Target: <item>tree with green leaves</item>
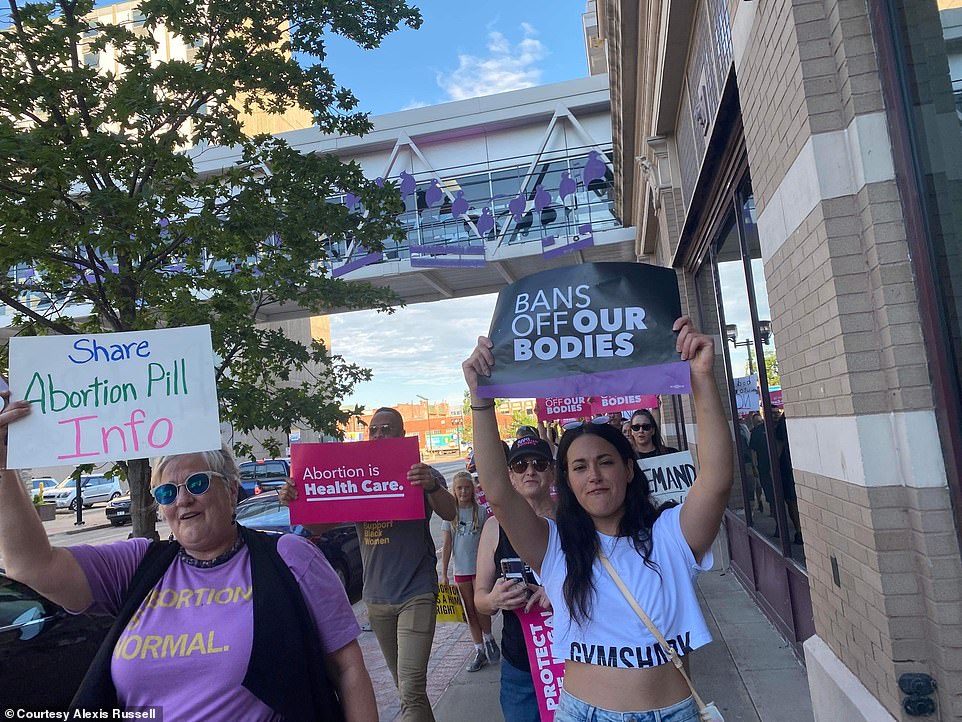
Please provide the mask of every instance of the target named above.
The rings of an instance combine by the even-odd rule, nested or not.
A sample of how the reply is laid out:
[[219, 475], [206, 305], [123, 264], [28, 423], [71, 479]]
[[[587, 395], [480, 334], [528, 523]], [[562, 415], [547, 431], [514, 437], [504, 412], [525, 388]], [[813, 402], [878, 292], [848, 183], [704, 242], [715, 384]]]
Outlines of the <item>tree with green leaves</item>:
[[[326, 38], [334, 33], [372, 49], [401, 24], [418, 28], [421, 14], [402, 0], [249, 0], [243, 4], [218, 0], [143, 0], [129, 23], [91, 22], [93, 1], [24, 3], [9, 0], [0, 49], [0, 301], [15, 312], [19, 334], [84, 333], [205, 324], [212, 327], [222, 419], [239, 432], [300, 426], [332, 434], [349, 415], [339, 402], [367, 372], [333, 355], [320, 342], [307, 346], [253, 324], [273, 308], [302, 308], [307, 314], [361, 308], [389, 309], [396, 300], [387, 290], [331, 279], [325, 265], [325, 242], [350, 239], [373, 252], [399, 231], [395, 215], [403, 209], [395, 187], [365, 180], [359, 167], [328, 155], [301, 154], [280, 137], [249, 134], [243, 121], [251, 113], [277, 114], [296, 106], [310, 112], [320, 132], [362, 135], [370, 126], [351, 91], [338, 85], [324, 63]], [[130, 482], [135, 535], [153, 535], [147, 460], [120, 465]], [[181, 60], [157, 55], [165, 32], [182, 40], [189, 53]], [[226, 168], [204, 162], [215, 144], [235, 149], [240, 161]], [[284, 383], [295, 370], [323, 368], [320, 377], [299, 385]], [[351, 207], [326, 201], [348, 191], [361, 199]]]

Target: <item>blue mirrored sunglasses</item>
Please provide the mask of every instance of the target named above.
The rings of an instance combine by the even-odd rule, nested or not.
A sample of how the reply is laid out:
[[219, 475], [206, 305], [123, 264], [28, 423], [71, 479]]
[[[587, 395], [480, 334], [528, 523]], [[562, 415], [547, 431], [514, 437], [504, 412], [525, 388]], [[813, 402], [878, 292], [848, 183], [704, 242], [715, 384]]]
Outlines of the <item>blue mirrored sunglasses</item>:
[[177, 497], [179, 489], [182, 485], [192, 496], [200, 496], [207, 492], [210, 487], [212, 476], [219, 476], [225, 478], [222, 474], [209, 470], [194, 473], [188, 476], [182, 484], [176, 484], [169, 482], [159, 485], [150, 491], [158, 504], [165, 506], [174, 503]]

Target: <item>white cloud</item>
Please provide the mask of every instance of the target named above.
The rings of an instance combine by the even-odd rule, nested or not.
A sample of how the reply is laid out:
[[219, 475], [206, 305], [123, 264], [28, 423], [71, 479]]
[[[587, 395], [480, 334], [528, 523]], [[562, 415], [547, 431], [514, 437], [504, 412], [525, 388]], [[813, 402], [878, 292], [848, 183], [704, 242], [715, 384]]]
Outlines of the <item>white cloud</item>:
[[404, 111], [423, 107], [427, 107], [429, 105], [427, 102], [415, 99], [412, 99], [399, 110]]
[[364, 311], [335, 315], [331, 318], [332, 349], [347, 360], [373, 370], [374, 380], [359, 385], [350, 399], [344, 401], [370, 407], [415, 401], [418, 394], [429, 397], [433, 401], [460, 399], [465, 387], [460, 364], [474, 348], [478, 336], [487, 332], [496, 302], [496, 294], [418, 304], [400, 309], [393, 315]]
[[449, 74], [437, 73], [437, 84], [447, 93], [450, 100], [459, 100], [535, 86], [541, 82], [542, 71], [538, 64], [547, 54], [546, 46], [536, 37], [537, 30], [529, 23], [521, 23], [524, 38], [514, 45], [499, 31], [488, 32], [487, 56], [483, 57], [459, 53], [459, 67]]

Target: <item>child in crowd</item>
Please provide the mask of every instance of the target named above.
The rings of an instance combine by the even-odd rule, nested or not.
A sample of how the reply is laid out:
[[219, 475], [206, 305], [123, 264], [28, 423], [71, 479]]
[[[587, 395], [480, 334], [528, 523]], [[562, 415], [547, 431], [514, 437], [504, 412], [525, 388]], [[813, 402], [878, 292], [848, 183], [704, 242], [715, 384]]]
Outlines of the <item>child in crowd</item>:
[[488, 516], [487, 510], [477, 502], [472, 475], [466, 472], [458, 472], [453, 479], [452, 490], [458, 505], [457, 521], [442, 521], [443, 542], [442, 559], [442, 582], [448, 585], [450, 561], [454, 557], [454, 582], [458, 586], [476, 651], [474, 657], [467, 668], [469, 672], [479, 671], [487, 662], [496, 662], [500, 656], [500, 651], [491, 633], [491, 617], [477, 612], [474, 600], [474, 584], [478, 548], [482, 528]]

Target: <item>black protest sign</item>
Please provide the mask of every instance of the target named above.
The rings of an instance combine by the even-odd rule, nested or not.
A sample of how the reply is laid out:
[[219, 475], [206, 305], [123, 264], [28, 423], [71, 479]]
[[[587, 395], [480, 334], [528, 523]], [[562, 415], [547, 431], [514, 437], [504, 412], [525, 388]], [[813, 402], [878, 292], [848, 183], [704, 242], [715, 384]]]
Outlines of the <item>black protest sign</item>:
[[479, 396], [516, 398], [553, 396], [687, 393], [690, 389], [689, 368], [675, 349], [676, 335], [671, 326], [682, 313], [675, 271], [669, 268], [636, 263], [590, 263], [544, 271], [526, 277], [500, 291], [489, 335], [494, 345], [495, 366], [491, 376], [479, 380]]

